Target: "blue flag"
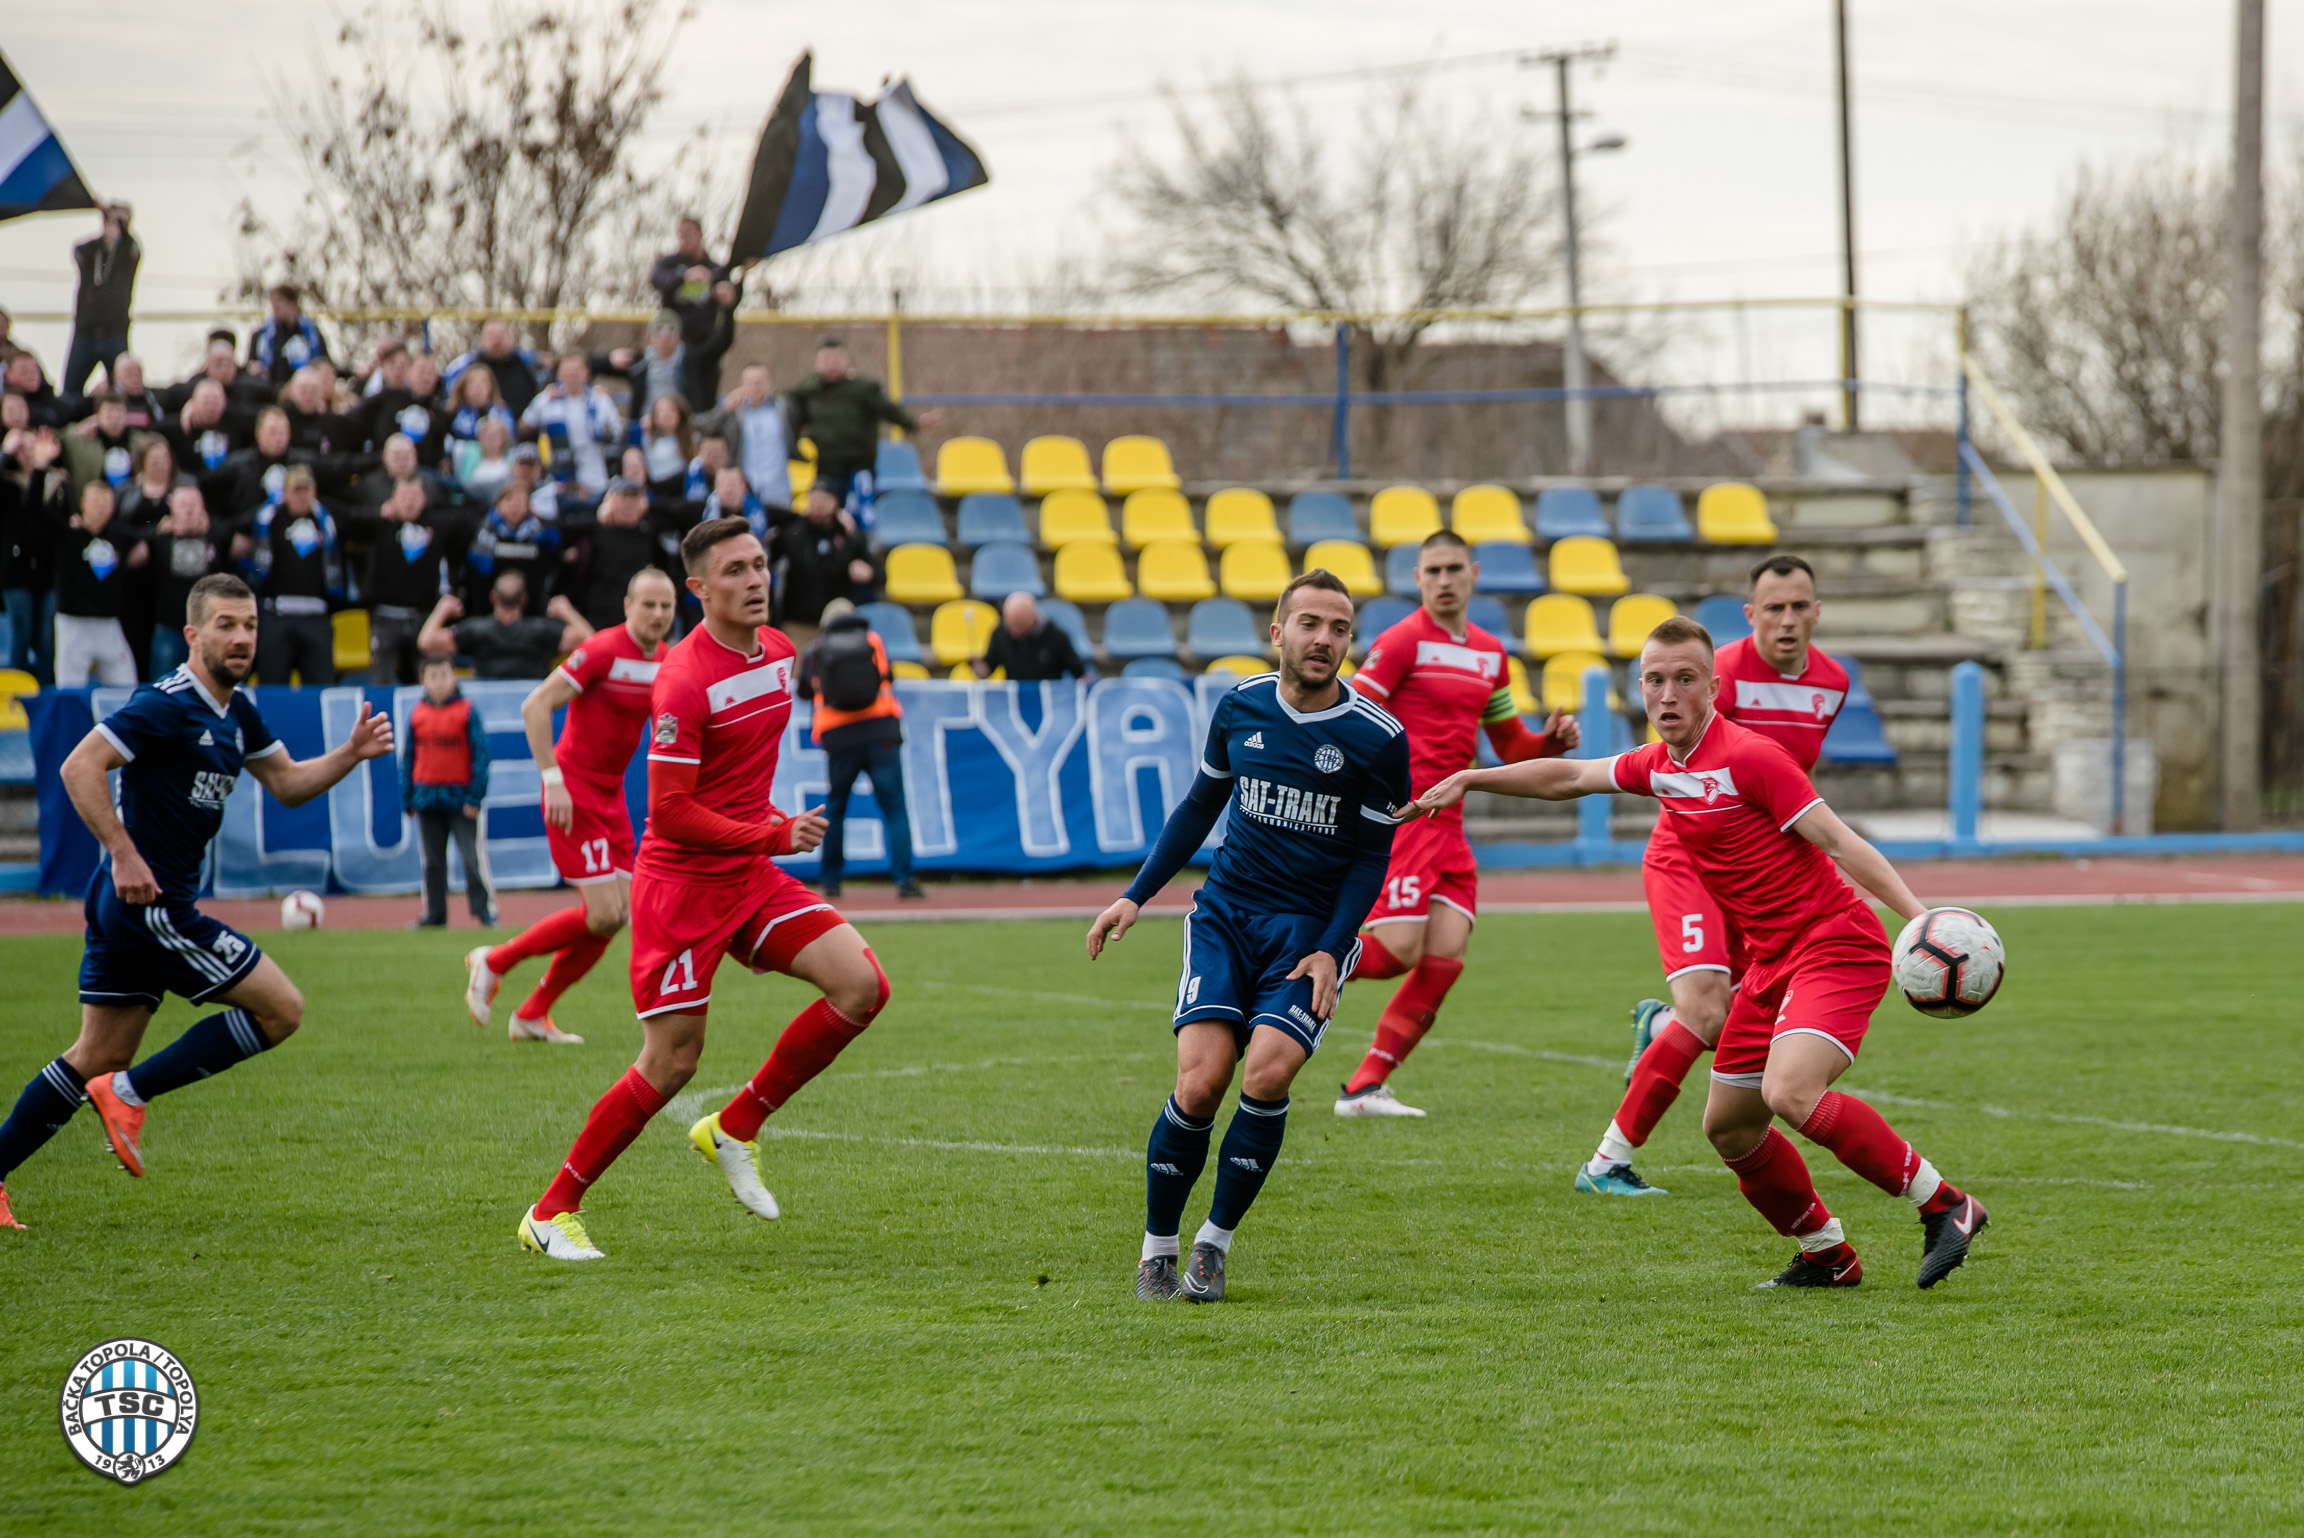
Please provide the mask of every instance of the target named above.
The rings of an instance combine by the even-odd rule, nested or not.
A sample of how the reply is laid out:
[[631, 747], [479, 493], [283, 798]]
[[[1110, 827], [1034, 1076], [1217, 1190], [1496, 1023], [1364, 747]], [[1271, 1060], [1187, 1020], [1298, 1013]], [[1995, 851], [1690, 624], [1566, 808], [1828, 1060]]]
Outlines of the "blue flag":
[[811, 85], [812, 55], [802, 54], [762, 132], [732, 253], [733, 264], [760, 259], [989, 182], [982, 157], [918, 102], [907, 80], [897, 80], [874, 103], [849, 94], [814, 92]]
[[98, 207], [60, 141], [4, 58], [0, 58], [0, 222], [42, 211], [93, 209]]

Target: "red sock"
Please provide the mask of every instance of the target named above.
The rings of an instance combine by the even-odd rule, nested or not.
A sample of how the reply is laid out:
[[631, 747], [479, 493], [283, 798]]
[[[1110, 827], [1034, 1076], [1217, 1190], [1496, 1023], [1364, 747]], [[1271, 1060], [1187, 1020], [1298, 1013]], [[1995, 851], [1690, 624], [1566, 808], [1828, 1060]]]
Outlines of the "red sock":
[[819, 999], [794, 1017], [759, 1070], [720, 1113], [720, 1130], [746, 1144], [760, 1135], [760, 1124], [798, 1092], [801, 1086], [824, 1071], [848, 1044], [863, 1034], [868, 1021], [852, 1020], [832, 1007], [831, 999]]
[[511, 939], [491, 949], [486, 959], [487, 968], [501, 978], [522, 960], [561, 950], [590, 936], [584, 907], [579, 906], [554, 912]]
[[587, 933], [586, 939], [557, 950], [545, 975], [536, 988], [516, 1012], [518, 1018], [537, 1022], [547, 1017], [560, 996], [591, 970], [611, 943], [608, 939]]
[[547, 1219], [578, 1208], [585, 1192], [639, 1135], [649, 1120], [666, 1106], [669, 1098], [658, 1093], [634, 1066], [596, 1103], [562, 1167], [542, 1199], [533, 1210], [535, 1217]]
[[1373, 1045], [1347, 1085], [1348, 1094], [1385, 1081], [1429, 1030], [1448, 992], [1465, 967], [1461, 958], [1426, 957], [1417, 963], [1390, 1001], [1379, 1021]]
[[1360, 934], [1361, 955], [1353, 975], [1354, 980], [1383, 980], [1403, 975], [1410, 969], [1408, 964], [1403, 962], [1387, 947], [1373, 929]]
[[1771, 1125], [1758, 1146], [1742, 1158], [1723, 1160], [1737, 1175], [1741, 1194], [1780, 1233], [1790, 1237], [1813, 1232], [1832, 1219], [1814, 1189], [1810, 1174], [1796, 1147]]
[[1807, 1122], [1800, 1129], [1802, 1134], [1831, 1151], [1845, 1166], [1895, 1197], [1904, 1195], [1924, 1162], [1908, 1142], [1901, 1138], [1877, 1111], [1855, 1096], [1827, 1090]]
[[1634, 1147], [1642, 1146], [1678, 1095], [1689, 1070], [1707, 1049], [1702, 1040], [1673, 1018], [1653, 1038], [1639, 1060], [1615, 1118], [1615, 1126]]

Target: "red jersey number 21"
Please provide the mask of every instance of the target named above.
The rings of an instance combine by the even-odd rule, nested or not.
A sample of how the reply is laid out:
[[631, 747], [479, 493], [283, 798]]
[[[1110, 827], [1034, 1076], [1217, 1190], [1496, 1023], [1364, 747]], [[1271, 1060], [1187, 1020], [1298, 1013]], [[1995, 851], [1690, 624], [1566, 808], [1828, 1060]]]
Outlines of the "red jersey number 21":
[[698, 985], [692, 968], [692, 952], [684, 950], [667, 965], [660, 986], [660, 995], [695, 989]]

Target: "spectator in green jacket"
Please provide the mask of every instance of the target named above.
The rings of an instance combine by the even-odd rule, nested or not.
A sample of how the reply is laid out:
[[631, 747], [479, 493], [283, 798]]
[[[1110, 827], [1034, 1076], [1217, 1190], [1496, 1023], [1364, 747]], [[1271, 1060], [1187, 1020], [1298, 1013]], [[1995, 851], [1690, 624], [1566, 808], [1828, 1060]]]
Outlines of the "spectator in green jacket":
[[937, 426], [943, 413], [934, 409], [915, 415], [888, 397], [880, 382], [852, 372], [848, 353], [838, 336], [820, 336], [815, 361], [816, 371], [790, 392], [800, 431], [814, 440], [818, 450], [816, 482], [846, 503], [856, 476], [873, 469], [881, 424], [886, 423], [908, 430]]

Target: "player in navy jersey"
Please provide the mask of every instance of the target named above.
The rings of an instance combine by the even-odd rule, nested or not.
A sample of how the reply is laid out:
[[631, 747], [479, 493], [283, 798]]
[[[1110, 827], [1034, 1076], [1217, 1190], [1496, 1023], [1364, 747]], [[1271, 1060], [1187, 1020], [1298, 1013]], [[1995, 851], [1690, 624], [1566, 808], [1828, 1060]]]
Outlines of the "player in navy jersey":
[[[1292, 1081], [1319, 1045], [1361, 948], [1356, 934], [1379, 894], [1390, 854], [1396, 815], [1410, 800], [1409, 749], [1399, 722], [1336, 678], [1351, 641], [1353, 608], [1344, 584], [1323, 569], [1294, 578], [1279, 599], [1270, 633], [1281, 654], [1280, 670], [1245, 679], [1218, 701], [1194, 785], [1171, 815], [1129, 891], [1094, 920], [1086, 940], [1091, 961], [1129, 930], [1141, 910], [1199, 849], [1228, 805], [1227, 833], [1188, 917], [1174, 1022], [1178, 1057], [1177, 1088], [1154, 1124], [1147, 1151], [1147, 1219], [1137, 1283], [1139, 1299], [1221, 1301], [1232, 1234], [1261, 1189], [1281, 1149]], [[1245, 1059], [1238, 1108], [1222, 1143], [1212, 1207], [1180, 1275], [1180, 1215], [1207, 1158], [1215, 1112], [1240, 1060]]]
[[[345, 743], [315, 760], [296, 762], [266, 727], [251, 697], [237, 687], [253, 666], [258, 626], [256, 599], [239, 577], [211, 574], [193, 585], [187, 600], [188, 663], [136, 693], [74, 748], [60, 774], [75, 808], [106, 851], [85, 897], [86, 939], [80, 975], [81, 1029], [77, 1043], [33, 1077], [0, 1130], [0, 1182], [60, 1129], [86, 1097], [96, 1104], [115, 1154], [131, 1176], [143, 1174], [141, 1136], [146, 1104], [154, 1097], [227, 1069], [287, 1038], [300, 1024], [304, 1000], [285, 974], [247, 938], [195, 907], [208, 852], [243, 766], [279, 802], [292, 808], [323, 794], [361, 763], [392, 752], [390, 720], [363, 706]], [[214, 999], [228, 1006], [195, 1022], [173, 1043], [130, 1068], [152, 1014], [170, 991], [198, 1004]], [[0, 1226], [22, 1227], [0, 1185]], [[121, 772], [117, 810], [106, 777]]]

